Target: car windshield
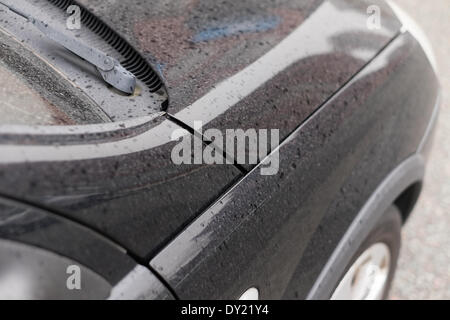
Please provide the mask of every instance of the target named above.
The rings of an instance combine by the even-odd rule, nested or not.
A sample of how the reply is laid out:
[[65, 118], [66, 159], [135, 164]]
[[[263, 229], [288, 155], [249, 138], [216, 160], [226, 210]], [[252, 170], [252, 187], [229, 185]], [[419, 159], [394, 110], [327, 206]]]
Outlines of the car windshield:
[[44, 61], [27, 47], [12, 37], [0, 30], [0, 125], [63, 125], [86, 124], [109, 122], [110, 120], [91, 99], [81, 92], [68, 78]]
[[67, 125], [74, 124], [74, 121], [66, 114], [53, 105], [27, 84], [17, 75], [0, 64], [0, 124], [20, 124], [43, 125]]

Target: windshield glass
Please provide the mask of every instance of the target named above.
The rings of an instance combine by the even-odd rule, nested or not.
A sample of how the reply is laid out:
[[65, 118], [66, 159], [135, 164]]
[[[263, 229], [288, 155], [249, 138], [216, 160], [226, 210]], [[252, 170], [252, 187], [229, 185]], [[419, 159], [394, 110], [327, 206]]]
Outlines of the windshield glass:
[[38, 94], [26, 84], [15, 74], [0, 64], [0, 124], [21, 124], [44, 125], [67, 125], [74, 124], [73, 120]]

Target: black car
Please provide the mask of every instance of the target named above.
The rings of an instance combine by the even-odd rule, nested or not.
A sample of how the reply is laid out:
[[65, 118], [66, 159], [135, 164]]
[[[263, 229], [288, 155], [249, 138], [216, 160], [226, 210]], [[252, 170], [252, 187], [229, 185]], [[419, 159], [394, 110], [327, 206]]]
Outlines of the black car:
[[421, 31], [396, 5], [380, 0], [252, 0], [240, 1], [183, 0], [119, 1], [97, 0], [0, 0], [0, 299], [379, 299], [386, 298], [399, 254], [401, 229], [419, 197], [439, 103], [439, 88], [432, 51]]

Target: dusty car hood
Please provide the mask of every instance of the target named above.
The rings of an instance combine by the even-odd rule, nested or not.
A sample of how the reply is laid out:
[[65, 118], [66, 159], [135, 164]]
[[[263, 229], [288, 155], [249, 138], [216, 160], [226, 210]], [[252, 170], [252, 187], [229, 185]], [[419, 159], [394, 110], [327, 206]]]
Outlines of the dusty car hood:
[[[383, 1], [337, 0], [326, 1], [322, 0], [277, 0], [222, 1], [198, 0], [163, 0], [145, 1], [79, 0], [78, 2], [94, 13], [118, 32], [145, 56], [162, 76], [168, 88], [170, 100], [170, 112], [175, 113], [192, 104], [211, 90], [218, 84], [235, 74], [267, 53], [294, 31], [299, 29], [316, 15], [323, 13], [333, 21], [317, 17], [313, 23], [317, 25], [314, 32], [304, 36], [319, 41], [325, 39], [331, 42], [334, 55], [328, 56], [328, 62], [334, 63], [334, 70], [328, 70], [334, 77], [323, 85], [337, 87], [344, 82], [371, 58], [396, 34], [400, 27], [389, 8]], [[381, 9], [382, 24], [379, 30], [370, 30], [366, 28], [367, 11], [370, 5], [376, 5]], [[321, 65], [313, 64], [309, 68], [300, 71], [310, 74], [324, 73]], [[364, 43], [363, 53], [356, 58], [348, 57], [351, 50], [356, 50], [359, 42]], [[346, 13], [352, 13], [355, 18], [349, 19]], [[340, 22], [344, 22], [348, 27], [345, 31]], [[312, 58], [306, 54], [298, 58]]]
[[[170, 101], [168, 111], [186, 124], [201, 119], [206, 126], [218, 128], [280, 128], [280, 138], [285, 137], [365, 65], [394, 38], [401, 26], [382, 2], [378, 2], [383, 17], [380, 29], [370, 31], [366, 25], [368, 6], [374, 2], [342, 0], [322, 1], [275, 1], [263, 0], [241, 1], [145, 1], [81, 0], [83, 4], [128, 41], [148, 60], [164, 79]], [[8, 197], [25, 200], [88, 226], [104, 235], [140, 259], [147, 260], [247, 172], [234, 166], [214, 165], [176, 165], [169, 158], [175, 144], [169, 133], [181, 127], [158, 114], [152, 119], [140, 119], [110, 133], [98, 133], [99, 128], [87, 133], [83, 127], [64, 135], [38, 134], [38, 142], [21, 132], [22, 145], [13, 145], [10, 138], [6, 139], [0, 165], [0, 193]]]

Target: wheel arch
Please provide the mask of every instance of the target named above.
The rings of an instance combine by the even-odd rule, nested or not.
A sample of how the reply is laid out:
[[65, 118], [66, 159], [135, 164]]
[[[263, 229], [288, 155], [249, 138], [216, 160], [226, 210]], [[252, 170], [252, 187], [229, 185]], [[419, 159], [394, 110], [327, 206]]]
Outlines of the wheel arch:
[[328, 299], [340, 275], [344, 270], [361, 242], [367, 237], [373, 225], [375, 225], [382, 214], [394, 203], [399, 209], [405, 221], [418, 198], [421, 188], [425, 170], [425, 159], [421, 154], [417, 153], [408, 158], [395, 168], [382, 182], [376, 189], [360, 211], [340, 241], [322, 270], [307, 297], [308, 300], [315, 300]]

